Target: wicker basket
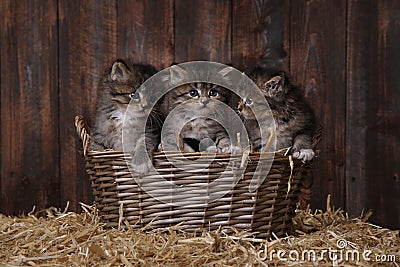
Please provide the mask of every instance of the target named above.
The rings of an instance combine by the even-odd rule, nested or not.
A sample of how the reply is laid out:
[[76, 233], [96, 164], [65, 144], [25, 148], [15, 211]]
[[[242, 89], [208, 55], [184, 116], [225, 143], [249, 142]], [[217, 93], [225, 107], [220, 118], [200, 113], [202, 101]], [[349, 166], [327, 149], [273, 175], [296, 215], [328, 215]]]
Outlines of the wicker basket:
[[[185, 195], [178, 191], [175, 196], [172, 191], [171, 196], [178, 205], [170, 205], [151, 196], [133, 178], [126, 164], [126, 155], [120, 151], [87, 151], [90, 138], [86, 124], [82, 116], [76, 116], [75, 123], [78, 134], [83, 142], [83, 152], [86, 165], [86, 170], [89, 175], [96, 206], [104, 222], [111, 227], [122, 227], [125, 219], [134, 228], [144, 226], [148, 229], [178, 225], [179, 229], [190, 231], [195, 231], [203, 229], [214, 230], [222, 226], [231, 226], [235, 228], [247, 230], [259, 238], [268, 238], [273, 233], [279, 237], [291, 230], [291, 222], [298, 199], [299, 188], [304, 174], [310, 168], [310, 164], [305, 164], [297, 160], [292, 161], [290, 157], [284, 155], [284, 151], [276, 152], [268, 176], [254, 192], [249, 191], [250, 182], [258, 161], [263, 153], [251, 152], [248, 156], [247, 168], [240, 179], [227, 194], [215, 201], [204, 200], [201, 205], [190, 205], [191, 195]], [[154, 155], [154, 165], [159, 174], [167, 180], [180, 185], [196, 185], [196, 183], [209, 184], [223, 173], [226, 175], [230, 156], [225, 154], [217, 154], [215, 160], [219, 164], [211, 164], [206, 171], [198, 172], [195, 167], [188, 171], [179, 170], [170, 164], [165, 154], [157, 151]], [[232, 186], [232, 179], [226, 179], [227, 184], [223, 184], [224, 178], [218, 188], [208, 188], [209, 192]], [[141, 181], [154, 182], [153, 175], [141, 176]], [[183, 153], [188, 158], [199, 158], [200, 153]], [[182, 157], [181, 153], [169, 153], [168, 157]], [[237, 155], [233, 161], [241, 162], [243, 155]]]

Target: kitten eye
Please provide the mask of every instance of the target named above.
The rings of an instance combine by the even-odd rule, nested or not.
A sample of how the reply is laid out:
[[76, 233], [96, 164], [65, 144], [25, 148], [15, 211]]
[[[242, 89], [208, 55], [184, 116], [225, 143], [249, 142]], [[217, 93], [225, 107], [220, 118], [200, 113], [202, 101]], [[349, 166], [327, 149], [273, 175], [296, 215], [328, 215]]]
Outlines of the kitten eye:
[[199, 94], [197, 90], [193, 89], [189, 91], [189, 95], [192, 97], [196, 97], [200, 95]]
[[246, 98], [245, 103], [248, 105], [252, 105], [253, 104], [253, 100], [250, 98]]
[[218, 93], [216, 90], [212, 89], [209, 91], [209, 96], [211, 97], [215, 97], [219, 94]]
[[138, 100], [140, 98], [139, 93], [134, 92], [130, 94], [130, 98], [134, 100]]

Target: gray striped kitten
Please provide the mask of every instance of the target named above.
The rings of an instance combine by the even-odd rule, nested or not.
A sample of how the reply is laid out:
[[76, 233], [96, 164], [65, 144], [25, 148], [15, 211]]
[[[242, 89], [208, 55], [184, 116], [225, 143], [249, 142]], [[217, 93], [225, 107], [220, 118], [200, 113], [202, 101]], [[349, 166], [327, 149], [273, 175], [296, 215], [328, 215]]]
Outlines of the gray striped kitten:
[[[300, 89], [289, 82], [287, 75], [283, 72], [264, 68], [257, 67], [248, 75], [260, 89], [269, 105], [276, 123], [276, 135], [277, 141], [276, 146], [276, 150], [290, 147], [294, 157], [298, 158], [304, 161], [310, 160], [315, 156], [312, 145], [312, 139], [316, 129], [315, 116], [311, 108], [307, 103]], [[240, 100], [238, 107], [239, 113], [243, 116], [250, 140], [255, 151], [259, 151], [263, 149], [263, 145], [260, 138], [260, 128], [250, 107], [257, 108], [263, 104], [255, 102], [250, 96]], [[267, 114], [267, 107], [264, 107], [264, 114]], [[267, 129], [261, 128], [261, 132]]]
[[[146, 121], [146, 115], [150, 107], [146, 106], [145, 94], [137, 92], [142, 83], [158, 71], [153, 66], [147, 65], [128, 63], [118, 60], [114, 62], [112, 67], [108, 74], [103, 78], [102, 85], [99, 91], [99, 96], [94, 124], [92, 131], [92, 139], [90, 149], [94, 150], [115, 149], [113, 150], [123, 151], [122, 135], [124, 116], [129, 104], [132, 99], [130, 118], [125, 123], [125, 129], [136, 128], [146, 124], [146, 134], [143, 136], [131, 136], [130, 146], [132, 147], [131, 154], [136, 153], [143, 155], [148, 152], [150, 159], [159, 142], [159, 136], [161, 124], [161, 119], [157, 107], [153, 109], [147, 122]], [[132, 162], [134, 168], [141, 172], [146, 172], [152, 164], [143, 160], [143, 162]], [[139, 140], [145, 140], [146, 147], [137, 146]], [[139, 159], [143, 157], [135, 157]]]
[[[166, 115], [177, 107], [177, 121], [187, 121], [188, 116], [195, 115], [199, 117], [189, 121], [184, 125], [179, 134], [180, 139], [183, 141], [183, 151], [190, 152], [206, 151], [210, 152], [227, 153], [241, 153], [241, 148], [231, 144], [231, 141], [225, 129], [216, 121], [212, 119], [215, 115], [219, 116], [219, 112], [218, 101], [226, 104], [230, 101], [231, 94], [229, 90], [219, 86], [209, 83], [200, 82], [196, 83], [192, 83], [179, 86], [171, 91], [168, 95], [169, 103], [170, 107]], [[173, 125], [164, 125], [164, 127], [171, 128], [167, 142], [172, 145], [176, 140], [173, 131], [179, 128], [178, 125], [175, 129]], [[221, 119], [224, 114], [220, 114]]]

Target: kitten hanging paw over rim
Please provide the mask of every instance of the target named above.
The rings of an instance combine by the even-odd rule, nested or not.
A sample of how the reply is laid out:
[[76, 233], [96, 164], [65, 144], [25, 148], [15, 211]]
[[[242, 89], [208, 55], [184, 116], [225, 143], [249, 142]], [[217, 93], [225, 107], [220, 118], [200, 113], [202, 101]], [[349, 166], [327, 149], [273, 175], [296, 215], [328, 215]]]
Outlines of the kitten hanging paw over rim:
[[309, 161], [313, 159], [315, 155], [315, 152], [311, 149], [300, 149], [300, 151], [296, 151], [292, 153], [293, 157], [302, 160], [304, 162]]

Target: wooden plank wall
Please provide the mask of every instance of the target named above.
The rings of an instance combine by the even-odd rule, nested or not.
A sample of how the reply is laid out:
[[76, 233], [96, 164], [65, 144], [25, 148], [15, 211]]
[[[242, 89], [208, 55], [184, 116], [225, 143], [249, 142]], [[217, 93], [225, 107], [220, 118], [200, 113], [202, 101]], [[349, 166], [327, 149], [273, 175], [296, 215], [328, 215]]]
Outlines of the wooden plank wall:
[[[314, 171], [314, 188], [318, 190], [318, 194], [314, 194], [313, 199], [314, 206], [323, 207], [329, 192], [342, 192], [345, 187], [345, 163], [346, 99], [345, 71], [346, 61], [346, 7], [346, 1], [292, 1], [290, 7], [289, 23], [290, 41], [289, 50], [290, 72], [297, 83], [303, 86], [306, 97], [314, 108], [318, 121], [322, 126], [322, 137], [319, 147], [323, 152], [319, 155], [318, 163]], [[333, 194], [335, 206], [344, 207], [346, 203], [345, 194], [337, 194]]]
[[1, 43], [0, 47], [1, 57], [1, 177], [1, 211], [8, 213], [17, 213], [22, 210], [27, 211], [31, 210], [34, 204], [40, 207], [59, 204], [60, 179], [59, 172], [59, 127], [60, 123], [58, 113], [59, 104], [58, 91], [58, 38], [57, 15], [57, 0], [51, 1], [1, 1], [0, 6]]
[[303, 86], [307, 98], [315, 109], [319, 123], [323, 126], [323, 136], [319, 148], [321, 153], [315, 165], [312, 208], [324, 208], [327, 194], [332, 193], [335, 207], [342, 207], [353, 215], [358, 215], [364, 209], [374, 209], [373, 222], [396, 229], [400, 223], [400, 158], [398, 154], [400, 143], [400, 77], [397, 73], [400, 63], [400, 5], [399, 1], [351, 0], [328, 1], [252, 0], [187, 1], [183, 0], [96, 0], [82, 1], [36, 0], [19, 1], [5, 0], [0, 2], [0, 79], [1, 140], [0, 213], [17, 214], [30, 211], [35, 204], [39, 210], [51, 206], [64, 207], [69, 200], [71, 210], [79, 210], [79, 202], [91, 203], [92, 199], [90, 186], [85, 173], [82, 159], [77, 151], [81, 148], [73, 124], [75, 114], [82, 114], [91, 121], [95, 108], [97, 83], [116, 58], [131, 58], [138, 62], [150, 63], [161, 69], [173, 63], [194, 60], [208, 60], [231, 64], [240, 69], [253, 66], [259, 62], [270, 64], [274, 62], [290, 72], [294, 80]]
[[399, 107], [400, 99], [400, 77], [395, 73], [400, 63], [399, 41], [400, 33], [400, 2], [396, 1], [349, 1], [348, 12], [348, 37], [347, 70], [348, 74], [347, 83], [347, 99], [346, 142], [347, 146], [346, 161], [346, 195], [350, 202], [347, 208], [350, 212], [354, 213], [363, 208], [368, 207], [374, 209], [376, 220], [395, 227], [400, 227], [400, 182], [399, 178], [400, 170], [399, 152], [400, 138], [400, 111]]

